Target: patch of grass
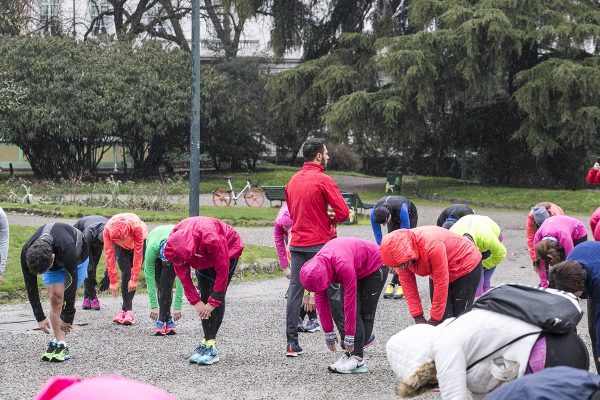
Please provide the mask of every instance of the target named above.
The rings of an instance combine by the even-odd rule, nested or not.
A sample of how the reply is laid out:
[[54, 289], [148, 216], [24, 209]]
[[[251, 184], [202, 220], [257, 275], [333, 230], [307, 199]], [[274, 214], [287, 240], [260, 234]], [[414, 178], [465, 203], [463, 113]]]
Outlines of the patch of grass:
[[[136, 210], [121, 208], [103, 208], [86, 206], [66, 205], [22, 204], [0, 202], [0, 207], [8, 211], [54, 217], [76, 219], [88, 215], [102, 215], [108, 218], [119, 213], [134, 212], [144, 221], [150, 223], [177, 223], [188, 216], [187, 205], [176, 207], [176, 211], [160, 211]], [[279, 209], [266, 207], [260, 208], [232, 207], [201, 206], [200, 211], [201, 215], [220, 219], [235, 226], [268, 226], [272, 225]]]
[[[114, 186], [107, 182], [107, 177], [99, 177], [95, 182], [84, 182], [69, 180], [52, 181], [42, 180], [33, 180], [29, 177], [10, 179], [0, 176], [0, 193], [4, 193], [4, 197], [14, 191], [13, 199], [20, 199], [27, 193], [22, 185], [30, 187], [32, 195], [37, 199], [41, 197], [58, 198], [62, 196], [69, 201], [81, 194], [97, 196], [110, 194]], [[179, 175], [161, 180], [157, 179], [133, 181], [123, 179], [119, 187], [120, 194], [151, 195], [168, 193], [170, 195], [187, 195], [189, 190], [189, 183], [186, 177]], [[254, 182], [258, 180], [263, 186], [285, 186], [293, 174], [298, 171], [299, 167], [277, 166], [263, 162], [252, 174], [250, 179]], [[202, 171], [200, 179], [200, 193], [210, 193], [216, 188], [224, 188], [228, 186], [223, 176], [232, 176], [232, 183], [236, 192], [242, 189], [246, 183], [246, 172], [216, 171]], [[346, 175], [364, 177], [369, 176], [357, 172], [329, 171], [330, 175]]]
[[417, 176], [419, 177], [404, 177], [403, 184], [403, 190], [407, 196], [411, 196], [448, 203], [466, 203], [476, 206], [510, 209], [526, 210], [535, 204], [542, 201], [550, 201], [561, 206], [566, 213], [572, 213], [591, 214], [600, 204], [600, 193], [592, 190], [564, 190], [483, 186], [474, 182], [470, 182], [449, 178], [427, 177]]
[[[9, 251], [6, 270], [4, 276], [4, 281], [0, 286], [0, 304], [16, 300], [23, 301], [27, 299], [24, 284], [20, 260], [21, 249], [24, 244], [31, 236], [35, 232], [37, 228], [32, 227], [10, 226], [10, 236]], [[239, 264], [251, 264], [266, 260], [268, 261], [277, 259], [275, 247], [246, 245]], [[258, 279], [270, 276], [277, 276], [281, 275], [278, 270], [273, 274], [268, 274], [260, 271], [256, 274], [248, 274], [247, 278]], [[99, 282], [104, 275], [105, 265], [104, 258], [101, 258], [97, 271], [97, 281]], [[145, 292], [145, 277], [142, 270], [140, 277], [140, 292]], [[41, 278], [38, 278], [40, 288], [43, 289], [41, 282]], [[40, 290], [43, 295], [45, 290]]]

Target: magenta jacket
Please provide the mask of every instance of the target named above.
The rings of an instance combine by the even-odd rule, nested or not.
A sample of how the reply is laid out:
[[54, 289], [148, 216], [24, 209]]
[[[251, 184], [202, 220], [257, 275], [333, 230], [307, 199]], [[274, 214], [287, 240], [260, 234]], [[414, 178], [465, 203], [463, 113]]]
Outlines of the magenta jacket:
[[[587, 232], [584, 225], [580, 221], [575, 218], [563, 215], [550, 216], [545, 220], [535, 234], [533, 242], [534, 248], [544, 237], [550, 237], [557, 240], [558, 248], [563, 248], [566, 258], [574, 248], [573, 240], [587, 236]], [[547, 278], [544, 266], [538, 273], [540, 278], [540, 282], [543, 287], [547, 287]]]
[[288, 260], [286, 250], [286, 245], [289, 241], [289, 235], [292, 225], [292, 220], [288, 208], [287, 203], [284, 203], [281, 207], [275, 221], [274, 228], [274, 239], [280, 263], [281, 267], [284, 269], [288, 267]]
[[305, 263], [300, 272], [300, 280], [305, 289], [311, 292], [315, 292], [315, 302], [324, 333], [333, 333], [334, 327], [327, 290], [331, 283], [338, 283], [342, 285], [344, 297], [345, 334], [354, 337], [356, 329], [357, 282], [369, 276], [383, 266], [378, 244], [353, 237], [341, 237], [328, 241], [313, 258]]

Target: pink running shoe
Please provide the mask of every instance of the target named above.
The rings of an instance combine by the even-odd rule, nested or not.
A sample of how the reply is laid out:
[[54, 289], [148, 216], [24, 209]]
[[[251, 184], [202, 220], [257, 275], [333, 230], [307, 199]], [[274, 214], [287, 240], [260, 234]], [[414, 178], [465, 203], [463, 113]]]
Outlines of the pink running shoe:
[[129, 310], [124, 313], [124, 316], [122, 324], [125, 325], [133, 325], [135, 322], [135, 313], [134, 315], [133, 311]]
[[91, 301], [91, 309], [96, 310], [100, 310], [100, 303], [98, 299], [99, 298], [95, 298], [95, 299]]
[[113, 319], [113, 322], [119, 324], [123, 324], [124, 322], [125, 315], [125, 311], [121, 310], [119, 310]]
[[89, 298], [85, 297], [82, 304], [82, 309], [87, 310], [91, 309], [91, 302]]

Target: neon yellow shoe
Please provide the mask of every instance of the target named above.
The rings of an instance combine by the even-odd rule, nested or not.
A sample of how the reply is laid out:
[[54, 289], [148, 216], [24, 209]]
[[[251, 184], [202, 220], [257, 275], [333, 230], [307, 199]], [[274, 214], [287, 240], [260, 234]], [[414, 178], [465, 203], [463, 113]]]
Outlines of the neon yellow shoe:
[[394, 289], [395, 285], [391, 284], [388, 284], [384, 292], [383, 298], [386, 299], [390, 299], [394, 297]]
[[395, 299], [400, 299], [404, 297], [403, 290], [403, 289], [401, 285], [397, 285], [397, 286], [394, 292], [393, 297]]

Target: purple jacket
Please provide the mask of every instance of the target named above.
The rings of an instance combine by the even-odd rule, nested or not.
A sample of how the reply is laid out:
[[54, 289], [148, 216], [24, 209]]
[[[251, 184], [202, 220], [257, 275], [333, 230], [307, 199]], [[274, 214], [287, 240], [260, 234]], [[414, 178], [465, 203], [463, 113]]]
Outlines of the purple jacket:
[[274, 239], [280, 263], [282, 268], [288, 268], [288, 259], [286, 249], [286, 244], [289, 243], [289, 236], [292, 225], [292, 221], [286, 202], [281, 207], [275, 221], [274, 228]]
[[324, 332], [329, 333], [333, 332], [334, 327], [327, 290], [331, 283], [339, 283], [343, 286], [344, 301], [345, 334], [354, 337], [356, 329], [357, 282], [369, 276], [383, 266], [378, 245], [376, 243], [350, 237], [341, 237], [328, 241], [312, 259], [305, 263], [300, 272], [300, 280], [305, 289], [311, 292], [315, 292], [315, 302]]
[[[583, 238], [588, 234], [585, 227], [580, 221], [575, 218], [563, 215], [556, 215], [550, 217], [545, 220], [537, 231], [534, 236], [533, 243], [534, 247], [544, 238], [548, 237], [556, 239], [558, 247], [563, 249], [566, 258], [574, 248], [573, 240]], [[543, 287], [547, 287], [547, 279], [545, 265], [538, 273], [540, 278], [540, 282]]]

